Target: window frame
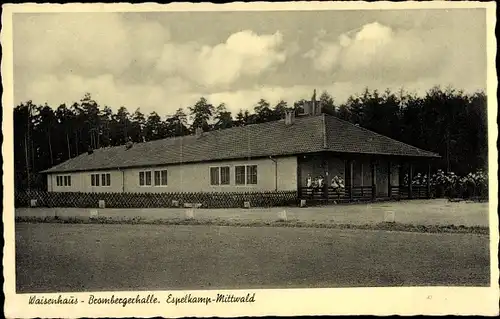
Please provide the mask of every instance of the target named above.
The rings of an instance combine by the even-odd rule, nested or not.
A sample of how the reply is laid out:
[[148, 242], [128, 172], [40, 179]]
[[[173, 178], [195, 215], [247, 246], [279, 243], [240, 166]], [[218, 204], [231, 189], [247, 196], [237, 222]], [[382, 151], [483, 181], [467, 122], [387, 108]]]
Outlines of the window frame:
[[[229, 165], [220, 165], [218, 166], [209, 166], [209, 180], [210, 186], [219, 187], [224, 187], [231, 186], [231, 166]], [[229, 174], [228, 183], [224, 184], [222, 184], [222, 168], [227, 168]], [[217, 169], [217, 184], [212, 184], [212, 169]]]
[[[168, 169], [159, 169], [155, 170], [152, 170], [152, 185], [150, 186], [157, 187], [167, 187], [168, 185]], [[156, 184], [156, 173], [159, 173], [159, 178], [160, 184]], [[163, 176], [166, 175], [166, 184], [163, 184]]]
[[[101, 173], [97, 175], [99, 175], [101, 180], [101, 183], [100, 187], [111, 187], [111, 174], [109, 173]], [[109, 181], [109, 185], [107, 182]], [[109, 175], [109, 179], [108, 178]]]
[[[223, 165], [225, 166], [220, 166], [219, 171], [219, 186], [230, 186], [231, 184], [231, 167], [228, 165]], [[227, 182], [228, 183], [223, 184], [222, 181], [222, 168], [227, 168], [228, 175]]]
[[91, 187], [101, 187], [101, 173], [91, 173]]
[[[257, 185], [258, 185], [258, 179], [259, 181], [258, 174], [258, 165], [256, 164], [240, 164], [234, 166], [234, 176], [235, 186], [240, 187], [251, 187]], [[236, 169], [239, 167], [244, 167], [244, 184], [239, 183], [238, 184], [236, 180], [237, 176]], [[249, 177], [248, 173], [249, 171], [248, 167], [255, 167], [256, 175], [256, 182], [254, 183], [249, 183]]]
[[[146, 169], [148, 170], [141, 170], [138, 172], [139, 182], [139, 187], [156, 187], [155, 182], [155, 178], [154, 173], [155, 171], [151, 169]], [[143, 180], [144, 184], [142, 186], [141, 183], [141, 173], [144, 175]], [[150, 184], [147, 184], [147, 180], [148, 172], [149, 174], [149, 178]]]
[[[220, 170], [219, 166], [209, 166], [209, 180], [210, 186], [220, 186]], [[215, 168], [217, 172], [217, 175], [215, 176], [217, 179], [217, 184], [212, 183], [212, 172]]]
[[[245, 178], [246, 185], [258, 185], [258, 168], [256, 164], [250, 164], [245, 166], [246, 174], [245, 173], [246, 180]], [[249, 177], [254, 175], [249, 175], [249, 167], [254, 167], [255, 169], [255, 183], [249, 183]]]
[[[234, 178], [235, 186], [240, 187], [244, 187], [247, 185], [246, 182], [246, 165], [244, 164], [240, 165], [235, 165], [234, 170]], [[244, 168], [243, 173], [243, 183], [238, 183], [237, 178], [240, 175], [238, 174], [237, 173], [237, 169], [239, 168], [242, 167]]]
[[[110, 172], [103, 173], [101, 172], [95, 172], [90, 174], [90, 186], [93, 187], [111, 187], [111, 181], [112, 181]], [[109, 185], [106, 185], [108, 181], [109, 181]], [[109, 175], [109, 180], [108, 178]]]
[[71, 175], [56, 175], [56, 187], [71, 187]]

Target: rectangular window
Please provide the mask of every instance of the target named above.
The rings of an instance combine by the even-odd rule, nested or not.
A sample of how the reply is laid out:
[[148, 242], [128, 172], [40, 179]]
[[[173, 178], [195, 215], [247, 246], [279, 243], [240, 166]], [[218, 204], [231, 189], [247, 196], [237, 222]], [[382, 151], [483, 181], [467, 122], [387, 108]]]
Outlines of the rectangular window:
[[228, 166], [224, 167], [221, 167], [220, 170], [220, 184], [223, 185], [229, 185], [230, 183], [230, 167], [226, 167]]
[[229, 185], [230, 183], [230, 167], [228, 166], [224, 166], [220, 167], [210, 167], [210, 184], [213, 185]]
[[[100, 174], [96, 173], [98, 174], [91, 174], [91, 186], [110, 186], [111, 182], [110, 173], [104, 173]], [[69, 181], [71, 184], [71, 179]]]
[[151, 186], [152, 184], [152, 172], [150, 171], [143, 171], [139, 172], [139, 185], [142, 186]]
[[166, 186], [168, 182], [168, 179], [167, 170], [162, 170], [161, 173], [161, 184], [162, 186]]
[[139, 172], [139, 184], [140, 186], [144, 186], [145, 184], [145, 172]]
[[[162, 170], [158, 171], [154, 171], [153, 173], [154, 179], [154, 186], [166, 186], [167, 184], [167, 170]], [[148, 173], [146, 172], [145, 172], [146, 174]]]
[[159, 171], [155, 171], [154, 174], [155, 185], [161, 185], [161, 172]]
[[91, 174], [91, 186], [98, 186], [100, 185], [100, 181], [99, 178], [100, 178], [99, 174]]
[[236, 185], [248, 185], [257, 184], [257, 165], [243, 165], [239, 166], [235, 166], [235, 181]]
[[56, 185], [59, 186], [71, 186], [71, 176], [69, 175], [65, 175], [67, 176], [56, 176]]
[[[110, 177], [110, 173], [103, 173], [105, 174], [101, 174], [101, 186], [110, 186], [111, 182]], [[99, 177], [99, 175], [96, 175], [97, 180]]]
[[250, 166], [246, 166], [247, 174], [247, 184], [257, 184], [257, 165], [248, 165]]
[[238, 185], [245, 185], [245, 166], [236, 166], [235, 169], [235, 184]]
[[219, 185], [219, 167], [211, 167], [210, 170], [210, 184], [213, 185]]

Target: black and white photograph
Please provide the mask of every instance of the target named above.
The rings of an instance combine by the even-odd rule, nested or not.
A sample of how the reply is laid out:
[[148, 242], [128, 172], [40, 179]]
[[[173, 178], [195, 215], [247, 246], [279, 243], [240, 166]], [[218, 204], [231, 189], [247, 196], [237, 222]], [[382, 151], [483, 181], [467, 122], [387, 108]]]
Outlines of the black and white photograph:
[[469, 314], [498, 315], [497, 123], [494, 3], [416, 4], [347, 4], [294, 2], [277, 4], [172, 5], [11, 5], [4, 7], [2, 35], [3, 122], [4, 194], [4, 290], [10, 317], [205, 316], [352, 314]]

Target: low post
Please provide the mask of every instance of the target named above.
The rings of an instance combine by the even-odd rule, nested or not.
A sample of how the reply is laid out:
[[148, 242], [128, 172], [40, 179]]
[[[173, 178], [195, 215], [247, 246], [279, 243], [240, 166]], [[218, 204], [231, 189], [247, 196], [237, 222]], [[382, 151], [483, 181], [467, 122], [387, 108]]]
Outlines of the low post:
[[90, 219], [97, 219], [99, 215], [98, 210], [96, 209], [91, 209], [90, 212]]
[[306, 207], [306, 200], [304, 199], [300, 199], [300, 207]]

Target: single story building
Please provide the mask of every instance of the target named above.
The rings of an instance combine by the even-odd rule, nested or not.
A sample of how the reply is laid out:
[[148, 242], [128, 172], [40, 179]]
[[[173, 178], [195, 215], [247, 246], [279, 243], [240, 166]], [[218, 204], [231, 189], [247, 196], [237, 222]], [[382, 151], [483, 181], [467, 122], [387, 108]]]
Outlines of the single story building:
[[[344, 179], [347, 196], [391, 197], [401, 186], [402, 170], [405, 164], [411, 175], [412, 161], [433, 159], [440, 155], [411, 146], [326, 114], [311, 113], [299, 116], [289, 112], [283, 120], [207, 132], [198, 131], [193, 135], [98, 149], [85, 153], [46, 170], [49, 192], [242, 192], [269, 191], [299, 191], [299, 197], [310, 196], [311, 192], [304, 192], [309, 177], [323, 176], [326, 186], [336, 176]], [[319, 192], [328, 198], [328, 190]]]

